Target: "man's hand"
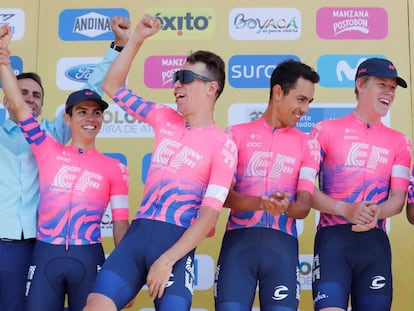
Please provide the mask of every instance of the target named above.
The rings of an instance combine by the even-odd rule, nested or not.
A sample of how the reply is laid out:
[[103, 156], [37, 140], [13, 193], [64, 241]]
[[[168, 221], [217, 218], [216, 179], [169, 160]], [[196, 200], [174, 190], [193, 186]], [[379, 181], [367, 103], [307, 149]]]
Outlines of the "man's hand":
[[371, 220], [367, 222], [361, 221], [359, 223], [352, 225], [352, 231], [357, 232], [361, 232], [368, 231], [376, 227], [378, 222], [378, 212], [379, 210], [377, 205], [376, 204], [372, 204], [367, 206], [370, 210], [370, 214], [372, 213], [373, 215]]
[[260, 204], [261, 209], [273, 215], [278, 215], [282, 214], [286, 212], [288, 208], [290, 203], [289, 199], [289, 195], [286, 193], [277, 191], [268, 196], [264, 196], [262, 197], [261, 206]]
[[166, 256], [161, 255], [151, 266], [149, 272], [147, 276], [147, 283], [150, 297], [153, 299], [157, 298], [161, 298], [164, 293], [165, 288], [172, 272], [172, 266], [170, 262]]
[[0, 47], [3, 48], [8, 48], [9, 42], [11, 41], [12, 35], [11, 27], [7, 24], [6, 25], [2, 25], [0, 28]]
[[115, 45], [123, 47], [125, 46], [130, 37], [130, 21], [128, 18], [121, 16], [115, 16], [111, 19], [110, 24], [111, 28], [115, 36], [115, 40], [114, 41]]
[[138, 23], [135, 29], [135, 33], [139, 35], [144, 38], [147, 38], [155, 34], [160, 30], [162, 25], [158, 19], [148, 14], [144, 14], [140, 21]]
[[338, 202], [335, 208], [335, 214], [345, 217], [348, 221], [354, 224], [358, 224], [363, 225], [371, 223], [376, 216], [377, 210], [376, 203], [372, 201], [364, 201], [362, 202], [354, 203]]

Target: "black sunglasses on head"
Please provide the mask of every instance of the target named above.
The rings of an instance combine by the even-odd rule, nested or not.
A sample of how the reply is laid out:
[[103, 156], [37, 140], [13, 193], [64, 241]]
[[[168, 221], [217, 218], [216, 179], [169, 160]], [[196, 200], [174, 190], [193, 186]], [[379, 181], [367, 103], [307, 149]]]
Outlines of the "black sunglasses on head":
[[177, 81], [178, 81], [183, 84], [187, 84], [193, 82], [195, 78], [197, 78], [203, 81], [210, 82], [215, 81], [207, 77], [197, 74], [192, 71], [188, 70], [178, 70], [180, 71], [176, 71], [173, 76], [173, 84]]

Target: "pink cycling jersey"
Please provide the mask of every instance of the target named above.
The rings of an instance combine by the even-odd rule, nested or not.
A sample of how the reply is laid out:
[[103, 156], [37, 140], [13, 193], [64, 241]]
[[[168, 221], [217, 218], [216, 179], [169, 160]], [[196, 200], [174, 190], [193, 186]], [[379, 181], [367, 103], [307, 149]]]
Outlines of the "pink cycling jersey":
[[131, 116], [152, 126], [155, 132], [155, 144], [150, 167], [146, 181], [141, 205], [135, 217], [157, 220], [178, 225], [182, 227], [189, 227], [197, 217], [201, 206], [207, 206], [216, 210], [220, 211], [228, 193], [236, 163], [236, 148], [233, 141], [216, 124], [203, 128], [187, 128], [181, 115], [169, 107], [144, 100], [132, 91], [126, 88], [121, 88], [114, 96], [114, 101]]
[[[320, 151], [318, 142], [297, 129], [288, 127], [277, 129], [270, 127], [263, 118], [252, 122], [231, 126], [228, 130], [235, 142], [239, 152], [237, 170], [234, 189], [240, 193], [257, 196], [270, 195], [276, 191], [288, 192], [291, 200], [295, 200], [297, 191], [303, 190], [313, 194], [315, 185], [315, 179], [319, 167]], [[297, 237], [295, 219], [284, 214], [275, 216], [263, 211], [238, 211], [231, 209], [227, 225], [227, 230], [252, 227], [262, 227], [275, 229]]]
[[95, 149], [83, 150], [70, 146], [65, 146], [57, 142], [43, 130], [41, 130], [35, 117], [31, 116], [18, 124], [31, 147], [39, 165], [40, 193], [40, 200], [38, 212], [38, 220], [37, 239], [47, 243], [59, 245], [83, 245], [101, 243], [100, 224], [102, 216], [109, 203], [112, 211], [113, 220], [127, 220], [129, 216], [128, 203], [128, 173], [126, 167], [117, 160], [108, 157], [100, 153]]
[[414, 169], [413, 169], [411, 174], [409, 183], [407, 199], [407, 203], [410, 204], [414, 204]]
[[[326, 194], [335, 199], [348, 202], [374, 201], [379, 204], [387, 200], [390, 190], [399, 189], [407, 191], [409, 179], [411, 158], [411, 140], [401, 133], [388, 127], [381, 123], [370, 125], [361, 121], [353, 113], [345, 117], [335, 120], [326, 120], [319, 123], [315, 126], [311, 133], [313, 137], [317, 138], [321, 146], [321, 165], [319, 181], [321, 190]], [[323, 227], [349, 223], [344, 217], [321, 213], [318, 227]], [[378, 228], [386, 230], [386, 220], [378, 220]]]

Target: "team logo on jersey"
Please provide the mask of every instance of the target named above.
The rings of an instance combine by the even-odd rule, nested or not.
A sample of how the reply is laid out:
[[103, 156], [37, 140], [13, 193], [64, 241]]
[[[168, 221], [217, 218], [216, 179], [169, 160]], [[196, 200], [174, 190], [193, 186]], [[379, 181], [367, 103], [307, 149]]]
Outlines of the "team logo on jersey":
[[59, 17], [59, 36], [62, 40], [67, 41], [114, 40], [114, 35], [110, 26], [110, 20], [115, 16], [124, 16], [129, 18], [129, 14], [127, 10], [121, 8], [101, 9], [96, 8], [94, 9], [69, 9], [62, 11]]

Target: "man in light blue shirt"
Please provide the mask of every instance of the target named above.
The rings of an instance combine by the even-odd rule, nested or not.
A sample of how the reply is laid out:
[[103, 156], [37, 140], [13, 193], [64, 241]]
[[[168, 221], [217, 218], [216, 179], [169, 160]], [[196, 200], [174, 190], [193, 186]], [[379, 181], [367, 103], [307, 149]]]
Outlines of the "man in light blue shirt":
[[[0, 169], [1, 173], [0, 184], [0, 311], [24, 311], [26, 279], [36, 235], [37, 213], [39, 198], [39, 186], [37, 162], [19, 127], [15, 122], [11, 110], [8, 117], [0, 127]], [[88, 88], [102, 95], [102, 82], [109, 67], [129, 38], [129, 19], [118, 16], [111, 19], [111, 27], [115, 36], [115, 40], [82, 88]], [[24, 73], [17, 76], [18, 82], [25, 101], [32, 109], [36, 116], [40, 115], [43, 102], [43, 87], [39, 76], [34, 73]], [[71, 137], [70, 132], [63, 119], [64, 109], [51, 121], [45, 119], [41, 120], [41, 126], [61, 143], [67, 143]], [[6, 109], [8, 108], [7, 98], [4, 98], [3, 103]]]

